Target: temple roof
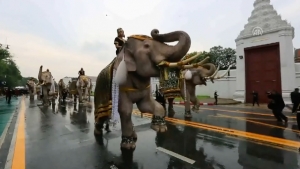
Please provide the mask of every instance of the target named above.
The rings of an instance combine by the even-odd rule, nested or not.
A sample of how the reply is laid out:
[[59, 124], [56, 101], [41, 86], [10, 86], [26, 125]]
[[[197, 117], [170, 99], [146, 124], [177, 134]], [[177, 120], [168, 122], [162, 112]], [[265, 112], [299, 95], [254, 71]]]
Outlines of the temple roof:
[[236, 40], [236, 41], [240, 39], [251, 37], [253, 36], [253, 28], [258, 27], [262, 29], [264, 34], [278, 31], [283, 30], [291, 30], [292, 32], [292, 37], [294, 37], [294, 28], [286, 20], [282, 20], [281, 16], [277, 14], [277, 12], [270, 3], [270, 0], [255, 0], [254, 4], [254, 8], [252, 12], [250, 17], [248, 19], [248, 23], [244, 26], [244, 30], [242, 30]]

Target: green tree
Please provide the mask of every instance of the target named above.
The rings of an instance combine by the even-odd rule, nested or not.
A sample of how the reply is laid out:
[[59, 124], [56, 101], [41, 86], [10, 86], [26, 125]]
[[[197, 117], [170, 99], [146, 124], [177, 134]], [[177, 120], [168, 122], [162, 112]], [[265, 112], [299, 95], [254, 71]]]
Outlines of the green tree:
[[232, 65], [234, 69], [236, 62], [236, 53], [234, 49], [230, 48], [224, 48], [220, 46], [215, 46], [211, 48], [209, 52], [210, 56], [210, 62], [216, 65], [216, 66], [220, 66], [220, 70], [224, 70], [228, 68], [231, 64]]
[[6, 86], [13, 87], [14, 87], [20, 84], [20, 80], [22, 80], [22, 77], [18, 67], [13, 59], [13, 57], [9, 52], [8, 50], [0, 48], [0, 81], [4, 81], [6, 82]]

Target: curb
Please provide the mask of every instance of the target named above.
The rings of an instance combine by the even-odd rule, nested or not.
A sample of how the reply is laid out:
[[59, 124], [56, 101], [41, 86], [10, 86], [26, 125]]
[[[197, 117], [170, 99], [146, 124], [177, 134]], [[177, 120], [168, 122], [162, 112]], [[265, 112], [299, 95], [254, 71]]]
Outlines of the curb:
[[[216, 104], [213, 103], [200, 103], [200, 105], [210, 105], [211, 106]], [[185, 105], [184, 104], [186, 103], [182, 102], [173, 102], [173, 104]], [[193, 105], [193, 103], [189, 103], [192, 105]]]

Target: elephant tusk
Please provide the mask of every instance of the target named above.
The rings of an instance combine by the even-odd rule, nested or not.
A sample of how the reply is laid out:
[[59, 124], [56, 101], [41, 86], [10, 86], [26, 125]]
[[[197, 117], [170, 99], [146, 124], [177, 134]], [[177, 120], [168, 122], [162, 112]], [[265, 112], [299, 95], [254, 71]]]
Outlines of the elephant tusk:
[[183, 68], [186, 69], [192, 68], [196, 68], [200, 66], [206, 62], [209, 58], [210, 57], [206, 57], [205, 59], [200, 62], [194, 64], [188, 65], [184, 65]]
[[224, 77], [229, 71], [232, 66], [231, 64], [226, 71], [227, 72], [225, 72], [220, 76], [212, 78], [214, 79], [219, 79]]
[[171, 62], [163, 61], [158, 64], [158, 66], [162, 66], [173, 67], [181, 67], [188, 63], [189, 62], [200, 56], [201, 53], [199, 51], [196, 55], [190, 58], [183, 60], [179, 62]]

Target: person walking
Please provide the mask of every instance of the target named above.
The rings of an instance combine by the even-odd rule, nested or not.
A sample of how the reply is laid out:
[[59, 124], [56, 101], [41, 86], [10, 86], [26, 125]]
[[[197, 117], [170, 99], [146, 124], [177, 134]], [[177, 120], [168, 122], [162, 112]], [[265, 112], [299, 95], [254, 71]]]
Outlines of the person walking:
[[273, 113], [275, 118], [276, 118], [278, 122], [282, 122], [282, 120], [284, 120], [286, 124], [288, 121], [288, 119], [282, 112], [285, 106], [285, 104], [282, 95], [277, 92], [278, 91], [273, 90], [272, 92], [268, 92], [268, 98], [271, 100], [269, 104], [268, 103], [268, 108], [272, 110], [272, 114]]
[[299, 88], [294, 88], [296, 89], [292, 92], [291, 93], [290, 95], [292, 103], [293, 103], [292, 113], [297, 113], [298, 108], [300, 103], [300, 97]]
[[218, 105], [218, 98], [219, 94], [218, 96], [217, 91], [215, 91], [214, 95], [215, 101], [215, 105]]
[[253, 100], [253, 106], [254, 106], [256, 102], [257, 106], [259, 106], [258, 97], [258, 93], [255, 91], [252, 92]]
[[12, 91], [10, 88], [11, 87], [9, 87], [6, 93], [6, 100], [9, 105], [11, 101]]

